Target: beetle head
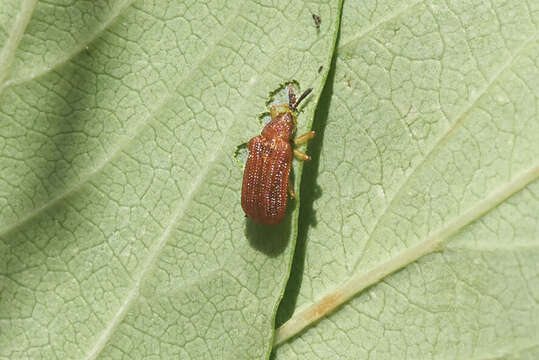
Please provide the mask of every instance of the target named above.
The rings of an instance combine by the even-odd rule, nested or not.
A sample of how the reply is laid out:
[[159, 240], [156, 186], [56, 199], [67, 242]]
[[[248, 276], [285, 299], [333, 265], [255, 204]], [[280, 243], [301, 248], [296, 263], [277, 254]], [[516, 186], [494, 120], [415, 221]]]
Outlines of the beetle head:
[[275, 119], [281, 114], [290, 113], [293, 111], [292, 110], [288, 104], [274, 104], [270, 109], [270, 110], [271, 119]]

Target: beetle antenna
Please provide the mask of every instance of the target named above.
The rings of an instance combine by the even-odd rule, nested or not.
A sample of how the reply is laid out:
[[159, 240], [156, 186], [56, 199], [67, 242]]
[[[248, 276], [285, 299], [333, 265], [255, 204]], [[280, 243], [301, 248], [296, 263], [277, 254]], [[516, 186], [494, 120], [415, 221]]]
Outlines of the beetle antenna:
[[313, 89], [311, 88], [309, 88], [302, 93], [302, 94], [293, 105], [292, 108], [292, 109], [296, 110], [301, 101], [302, 101], [311, 93]]
[[290, 108], [295, 109], [294, 106], [296, 102], [296, 98], [292, 84], [289, 84], [288, 87], [289, 105]]

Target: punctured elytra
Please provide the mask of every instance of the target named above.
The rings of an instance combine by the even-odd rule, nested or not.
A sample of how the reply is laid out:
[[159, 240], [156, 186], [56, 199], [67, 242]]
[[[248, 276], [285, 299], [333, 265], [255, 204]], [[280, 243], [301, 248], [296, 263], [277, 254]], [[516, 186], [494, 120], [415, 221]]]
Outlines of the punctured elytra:
[[283, 220], [287, 205], [287, 191], [292, 198], [296, 198], [289, 178], [292, 160], [294, 155], [299, 159], [305, 161], [310, 160], [309, 156], [292, 147], [292, 142], [296, 145], [305, 143], [316, 135], [313, 130], [292, 140], [296, 125], [297, 106], [311, 93], [312, 88], [307, 89], [297, 100], [291, 84], [288, 84], [288, 90], [289, 104], [275, 104], [270, 109], [271, 120], [263, 129], [260, 135], [251, 139], [248, 144], [248, 157], [244, 172], [241, 202], [243, 210], [248, 217], [256, 222], [268, 225], [276, 225]]

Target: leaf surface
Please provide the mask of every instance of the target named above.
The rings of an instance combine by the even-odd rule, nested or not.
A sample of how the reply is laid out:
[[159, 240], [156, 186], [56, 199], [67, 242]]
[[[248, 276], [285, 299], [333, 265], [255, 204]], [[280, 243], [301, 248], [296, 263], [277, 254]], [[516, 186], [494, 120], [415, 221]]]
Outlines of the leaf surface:
[[[272, 230], [248, 225], [240, 206], [241, 170], [234, 162], [235, 149], [262, 130], [257, 116], [267, 110], [268, 95], [284, 82], [296, 80], [302, 88], [316, 88], [298, 118], [299, 132], [308, 129], [329, 68], [341, 9], [339, 3], [189, 1], [185, 2], [93, 1], [11, 1], [0, 8], [2, 57], [0, 63], [0, 303], [0, 358], [151, 358], [231, 359], [267, 357], [271, 348], [275, 314], [289, 272], [297, 225], [298, 206], [291, 206], [287, 222]], [[324, 28], [318, 31], [312, 23], [311, 8], [324, 18]], [[327, 70], [320, 75], [317, 70], [321, 64]], [[295, 167], [299, 179], [302, 169]]]
[[278, 316], [275, 359], [356, 359], [535, 358], [539, 347], [539, 267], [539, 181], [539, 54], [537, 5], [527, 2], [441, 2], [349, 1], [344, 4], [342, 25], [334, 71], [328, 80], [315, 122], [319, 137], [310, 152], [320, 160], [307, 167], [303, 175], [300, 230], [292, 273]]

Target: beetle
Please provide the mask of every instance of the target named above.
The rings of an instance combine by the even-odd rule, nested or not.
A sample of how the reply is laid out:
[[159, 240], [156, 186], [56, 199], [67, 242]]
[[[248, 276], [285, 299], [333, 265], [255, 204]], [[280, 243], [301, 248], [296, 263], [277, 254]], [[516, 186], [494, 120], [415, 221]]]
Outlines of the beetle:
[[271, 120], [263, 129], [260, 135], [252, 138], [248, 144], [248, 156], [244, 172], [241, 201], [242, 207], [246, 215], [255, 222], [267, 225], [275, 225], [281, 222], [284, 217], [287, 205], [287, 190], [292, 198], [296, 198], [289, 178], [293, 154], [299, 159], [305, 161], [310, 160], [309, 156], [292, 147], [292, 142], [296, 145], [305, 143], [316, 135], [313, 130], [292, 140], [295, 131], [297, 110], [298, 106], [311, 92], [312, 88], [307, 89], [297, 100], [291, 84], [288, 84], [288, 90], [289, 104], [275, 104], [270, 109]]

